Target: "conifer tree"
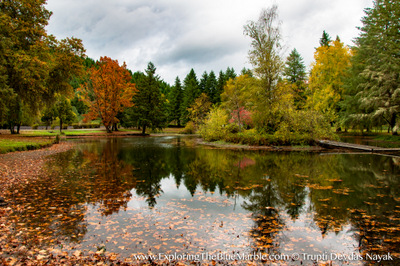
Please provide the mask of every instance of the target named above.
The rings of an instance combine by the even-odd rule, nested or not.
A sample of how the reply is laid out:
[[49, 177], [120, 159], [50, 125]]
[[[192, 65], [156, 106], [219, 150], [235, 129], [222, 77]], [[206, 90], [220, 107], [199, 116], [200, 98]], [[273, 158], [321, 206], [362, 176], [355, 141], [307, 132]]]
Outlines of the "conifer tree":
[[148, 127], [154, 130], [164, 128], [166, 123], [166, 116], [165, 111], [164, 100], [161, 94], [159, 78], [156, 74], [156, 68], [152, 62], [149, 62], [146, 70], [145, 71], [146, 75], [140, 75], [136, 85], [138, 90], [133, 99], [134, 106], [132, 107], [130, 112], [132, 115], [131, 117], [136, 120], [137, 124], [142, 128], [142, 133], [144, 136]]
[[365, 15], [362, 19], [363, 26], [360, 28], [361, 34], [356, 40], [358, 59], [363, 60], [362, 64], [358, 64], [361, 81], [358, 85], [360, 101], [365, 109], [374, 110], [367, 114], [375, 120], [380, 118], [386, 121], [392, 131], [393, 134], [397, 134], [397, 130], [396, 126], [398, 115], [400, 111], [400, 58], [399, 54], [400, 48], [400, 19], [400, 2], [393, 0], [375, 0], [373, 8], [365, 9]]
[[181, 106], [183, 103], [183, 97], [182, 99], [183, 94], [181, 82], [179, 78], [180, 77], [176, 77], [174, 86], [171, 89], [169, 102], [170, 102], [169, 108], [170, 106], [169, 113], [169, 120], [172, 121], [176, 121], [177, 125], [181, 127], [181, 116], [182, 110]]
[[306, 68], [303, 59], [296, 49], [293, 49], [289, 56], [287, 58], [285, 65], [284, 71], [283, 73], [287, 80], [294, 85], [295, 97], [295, 103], [298, 108], [300, 108], [304, 106], [306, 98], [305, 94], [306, 84], [305, 86], [306, 74]]
[[188, 122], [189, 118], [189, 114], [187, 109], [193, 104], [195, 100], [201, 93], [198, 80], [195, 72], [192, 68], [189, 73], [185, 78], [183, 84], [183, 102], [181, 111], [182, 113], [183, 123], [185, 124]]

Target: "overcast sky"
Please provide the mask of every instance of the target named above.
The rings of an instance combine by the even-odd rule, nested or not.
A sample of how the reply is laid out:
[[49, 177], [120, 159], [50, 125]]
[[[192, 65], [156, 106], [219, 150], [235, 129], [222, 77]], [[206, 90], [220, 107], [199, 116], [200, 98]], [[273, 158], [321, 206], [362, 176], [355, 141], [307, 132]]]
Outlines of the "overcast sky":
[[243, 67], [251, 68], [247, 56], [251, 40], [243, 34], [243, 26], [250, 20], [257, 20], [262, 9], [270, 7], [274, 4], [278, 5], [279, 18], [282, 23], [281, 30], [286, 52], [285, 57], [294, 47], [301, 54], [307, 67], [312, 63], [315, 47], [319, 47], [319, 40], [324, 29], [334, 39], [337, 34], [346, 45], [353, 45], [352, 41], [359, 33], [355, 26], [361, 26], [360, 20], [364, 15], [363, 8], [372, 7], [372, 0], [240, 0], [67, 0], [48, 0], [47, 8], [53, 12], [47, 30], [58, 38], [75, 37], [82, 39], [87, 55], [96, 60], [103, 56], [108, 56], [121, 62], [125, 62], [132, 71], [144, 71], [149, 61], [153, 62], [157, 68], [157, 73], [172, 86], [177, 75], [182, 81], [193, 67], [199, 79], [203, 72], [213, 70], [217, 73], [232, 66], [238, 74]]

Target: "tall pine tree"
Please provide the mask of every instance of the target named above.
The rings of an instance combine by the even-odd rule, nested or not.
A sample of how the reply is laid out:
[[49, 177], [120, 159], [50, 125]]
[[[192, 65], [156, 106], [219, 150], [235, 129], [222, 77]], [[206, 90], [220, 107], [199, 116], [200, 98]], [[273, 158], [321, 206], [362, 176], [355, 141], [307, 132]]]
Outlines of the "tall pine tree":
[[397, 120], [400, 109], [400, 41], [400, 2], [396, 0], [376, 0], [373, 7], [365, 10], [366, 15], [362, 19], [363, 26], [360, 28], [361, 32], [356, 41], [359, 58], [362, 62], [356, 66], [360, 67], [358, 75], [363, 79], [358, 85], [360, 101], [365, 109], [373, 110], [368, 115], [375, 120], [380, 118], [386, 121], [392, 131], [393, 134], [397, 134]]
[[134, 105], [131, 112], [136, 120], [138, 124], [142, 129], [142, 134], [145, 135], [146, 130], [149, 126], [152, 130], [161, 129], [165, 127], [166, 119], [164, 104], [165, 104], [160, 90], [160, 81], [158, 75], [156, 75], [156, 69], [153, 63], [149, 62], [146, 71], [145, 69], [146, 74], [142, 76], [140, 74], [136, 85], [138, 92], [134, 95], [133, 99]]
[[183, 103], [183, 94], [181, 82], [179, 78], [180, 77], [176, 77], [174, 86], [171, 89], [171, 91], [169, 95], [169, 120], [171, 121], [175, 121], [178, 126], [181, 126], [182, 114], [182, 110], [181, 106]]
[[303, 59], [296, 49], [293, 49], [289, 56], [287, 58], [285, 65], [284, 71], [284, 75], [288, 81], [294, 85], [295, 95], [294, 99], [295, 101], [296, 107], [301, 108], [304, 106], [306, 100], [305, 91], [306, 87], [305, 83], [306, 77], [306, 68]]
[[195, 72], [194, 69], [191, 69], [188, 75], [185, 77], [183, 87], [183, 103], [181, 107], [183, 122], [185, 124], [188, 122], [189, 118], [189, 114], [187, 109], [193, 104], [195, 100], [201, 93], [199, 83]]

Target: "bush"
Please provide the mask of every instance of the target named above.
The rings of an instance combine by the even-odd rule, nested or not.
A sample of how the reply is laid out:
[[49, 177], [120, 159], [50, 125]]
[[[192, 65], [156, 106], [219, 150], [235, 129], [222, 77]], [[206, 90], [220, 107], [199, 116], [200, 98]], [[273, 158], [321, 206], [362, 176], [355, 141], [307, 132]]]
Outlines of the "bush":
[[227, 134], [228, 130], [227, 131], [228, 125], [227, 127], [228, 121], [228, 116], [224, 109], [217, 107], [215, 107], [210, 111], [205, 120], [204, 124], [200, 126], [199, 132], [203, 139], [207, 141], [214, 141], [223, 139], [226, 134]]
[[185, 128], [179, 133], [186, 134], [194, 134], [196, 132], [195, 125], [192, 121], [190, 121], [186, 124]]
[[33, 126], [32, 124], [32, 129], [36, 130], [37, 128], [38, 130], [39, 125], [38, 124], [34, 124]]
[[235, 123], [231, 123], [226, 126], [226, 131], [230, 133], [238, 133], [239, 131], [239, 126]]
[[91, 128], [100, 128], [100, 123], [76, 123], [72, 124], [72, 126], [74, 129], [81, 129], [86, 128], [84, 129]]

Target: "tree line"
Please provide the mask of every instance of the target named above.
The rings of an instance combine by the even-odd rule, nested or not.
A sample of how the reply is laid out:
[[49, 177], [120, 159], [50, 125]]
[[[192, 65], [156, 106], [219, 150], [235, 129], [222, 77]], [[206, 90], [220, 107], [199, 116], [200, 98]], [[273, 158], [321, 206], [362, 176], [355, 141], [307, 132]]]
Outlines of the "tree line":
[[42, 124], [50, 125], [56, 119], [60, 122], [60, 131], [64, 124], [83, 121], [97, 120], [102, 122], [108, 133], [118, 129], [118, 125], [140, 128], [145, 135], [147, 129], [159, 130], [169, 125], [184, 126], [187, 133], [198, 132], [207, 140], [224, 139], [228, 141], [266, 143], [276, 140], [289, 143], [310, 141], [314, 139], [331, 136], [331, 127], [341, 130], [354, 129], [366, 130], [387, 125], [389, 130], [396, 134], [399, 108], [399, 32], [400, 2], [391, 0], [375, 0], [372, 8], [366, 8], [359, 34], [352, 47], [344, 45], [338, 36], [334, 40], [324, 31], [314, 54], [314, 61], [308, 74], [300, 53], [294, 48], [285, 60], [282, 55], [282, 43], [276, 6], [263, 10], [257, 20], [248, 22], [244, 27], [244, 33], [251, 41], [249, 60], [254, 69], [244, 69], [237, 75], [232, 67], [217, 74], [213, 71], [205, 72], [199, 77], [192, 68], [182, 82], [178, 76], [173, 85], [166, 83], [156, 72], [156, 67], [151, 61], [145, 70], [133, 72], [124, 64], [105, 56], [96, 61], [86, 56], [81, 40], [74, 38], [58, 40], [44, 30], [52, 13], [44, 8], [45, 0], [14, 1], [1, 1], [0, 32], [1, 36], [0, 73], [0, 124], [10, 129], [11, 133], [18, 133], [21, 124], [32, 124], [37, 117]]

